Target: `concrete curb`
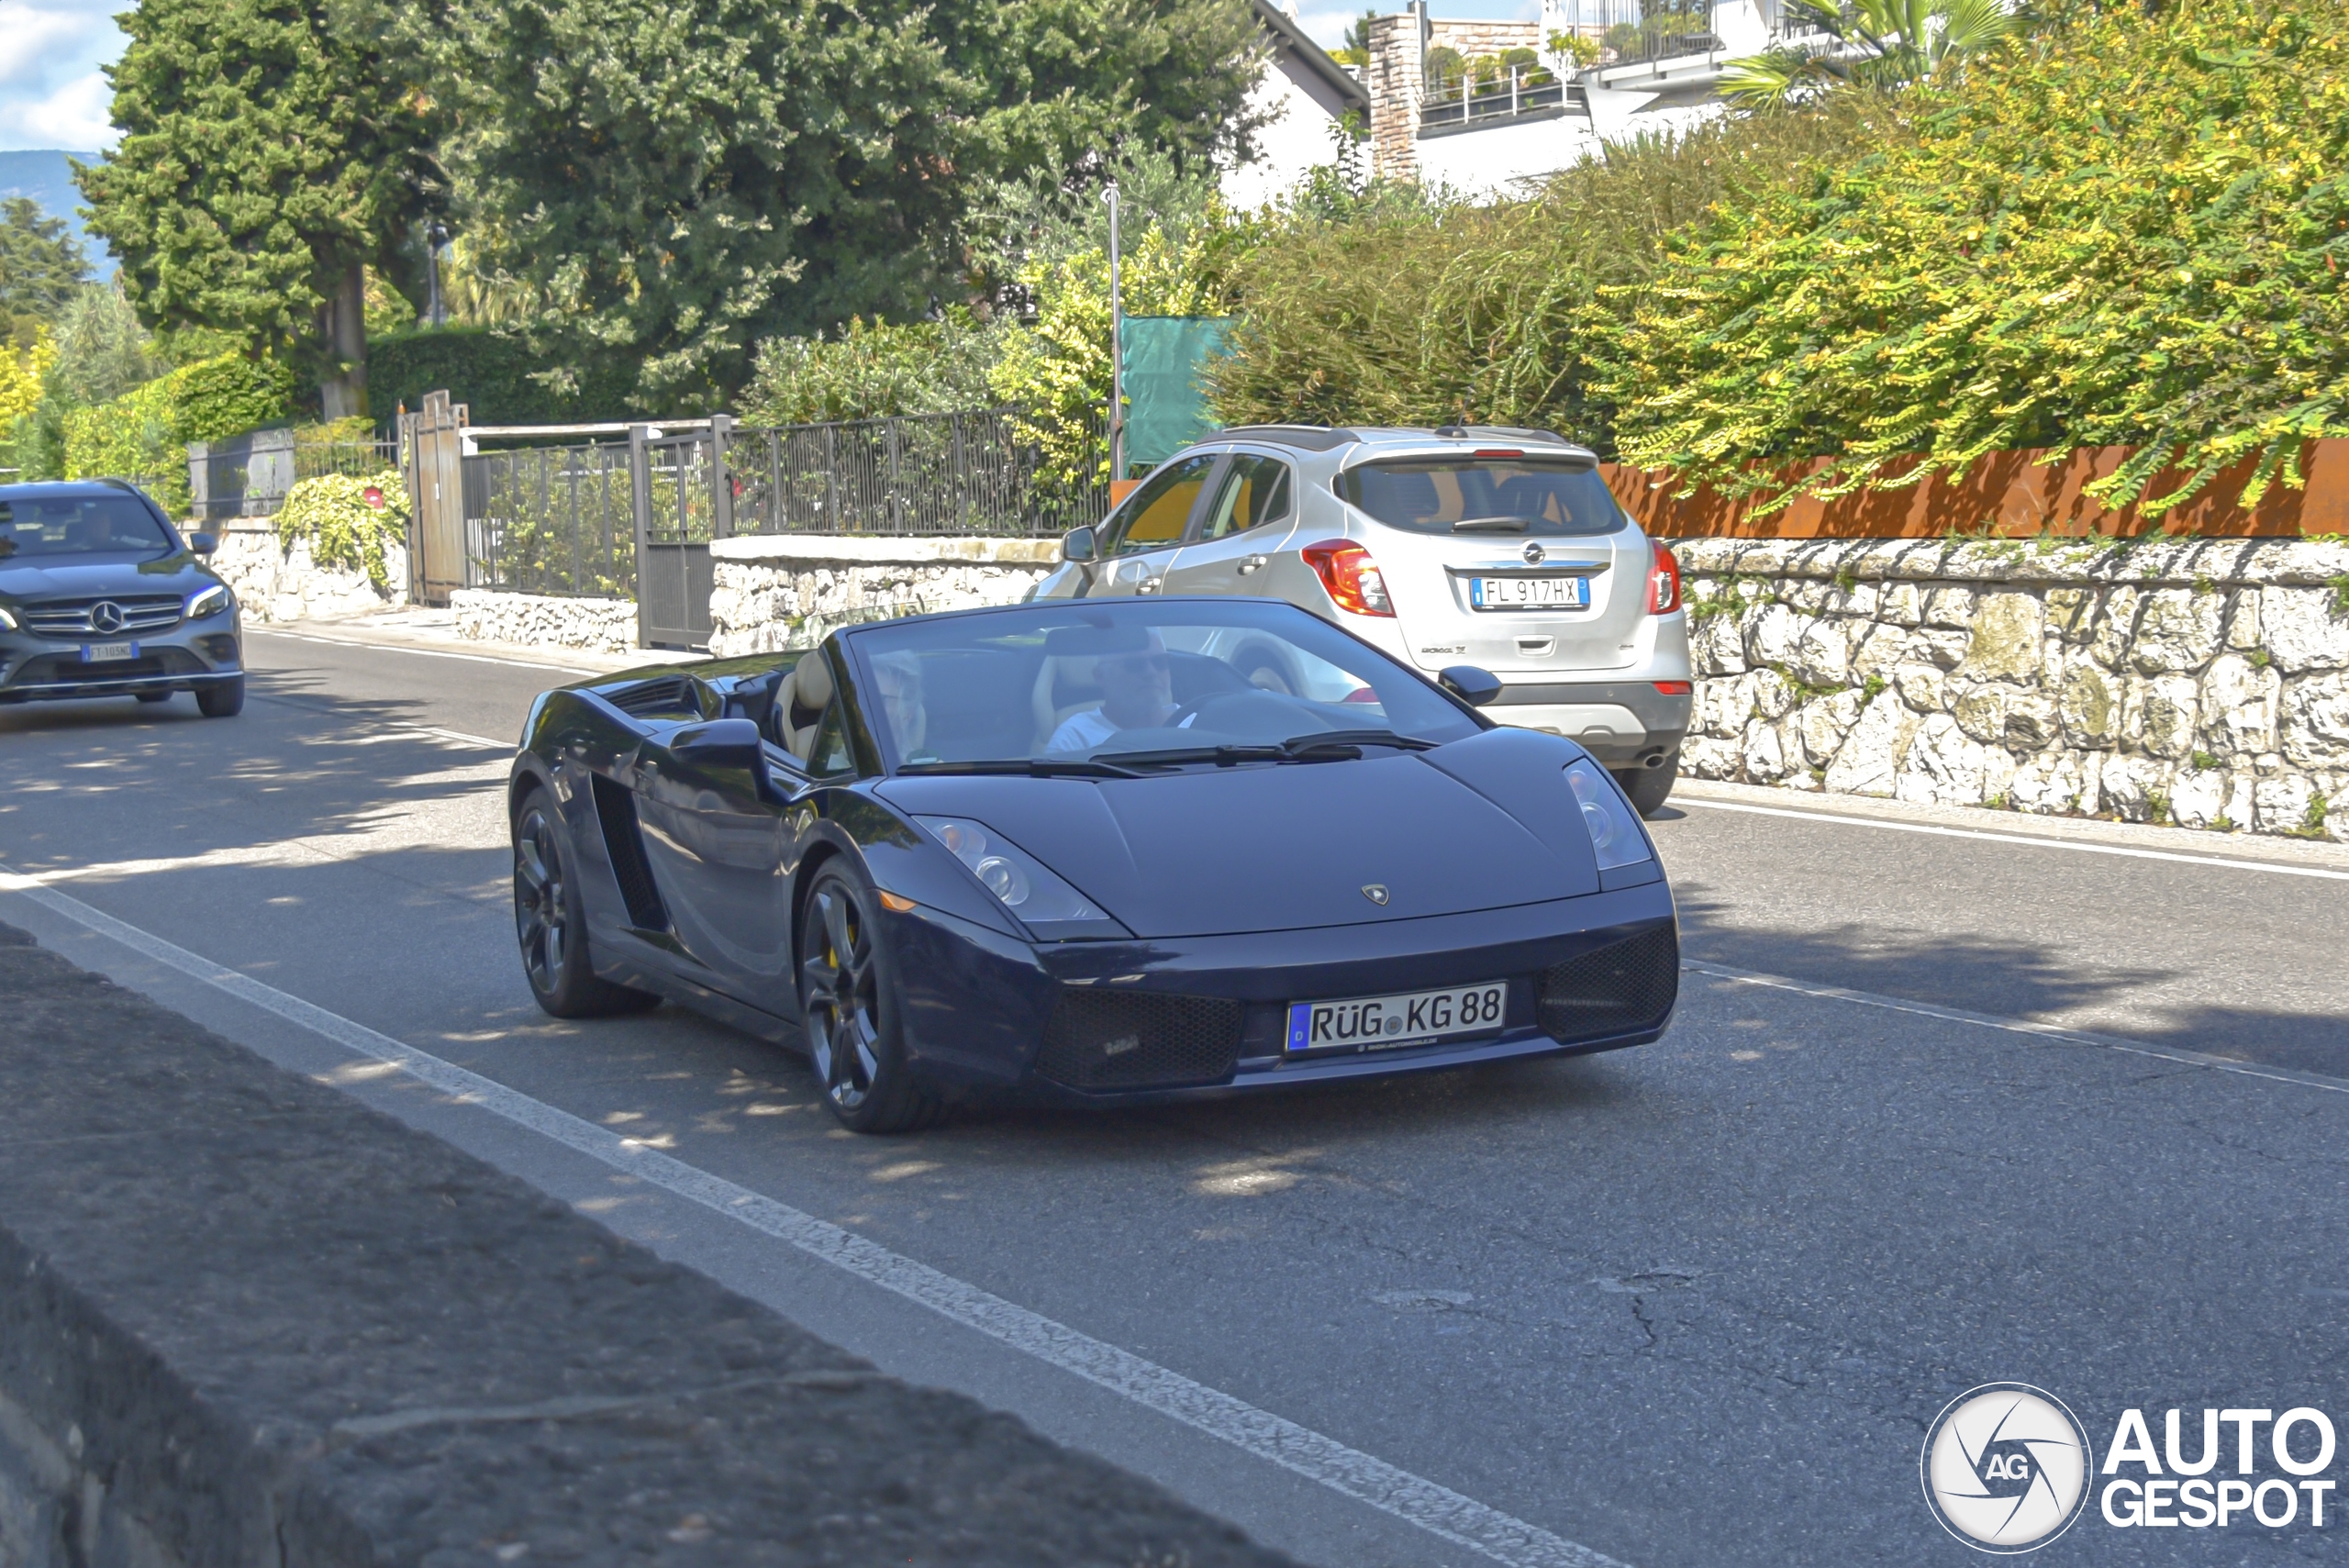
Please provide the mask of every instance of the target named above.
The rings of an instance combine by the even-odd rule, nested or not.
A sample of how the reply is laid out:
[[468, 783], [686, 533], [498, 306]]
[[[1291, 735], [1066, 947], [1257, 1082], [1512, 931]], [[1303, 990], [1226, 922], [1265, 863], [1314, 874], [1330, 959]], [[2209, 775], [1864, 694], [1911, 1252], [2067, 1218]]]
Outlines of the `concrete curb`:
[[0, 925], [0, 1002], [15, 1025], [0, 1043], [0, 1562], [23, 1568], [513, 1562], [1060, 1564], [1267, 1568], [1286, 1561], [1154, 1487], [961, 1396], [902, 1385], [698, 1275], [662, 1262], [507, 1176], [312, 1082], [277, 1070], [185, 1018], [74, 967]]

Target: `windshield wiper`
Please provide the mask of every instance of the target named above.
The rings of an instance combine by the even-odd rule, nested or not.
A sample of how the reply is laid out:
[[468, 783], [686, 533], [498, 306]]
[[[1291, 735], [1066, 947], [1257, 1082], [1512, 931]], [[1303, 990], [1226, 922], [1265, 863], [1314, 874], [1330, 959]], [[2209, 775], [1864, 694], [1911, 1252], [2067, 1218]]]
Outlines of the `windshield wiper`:
[[1101, 761], [1078, 758], [1035, 758], [906, 763], [898, 769], [899, 775], [999, 775], [1044, 777], [1062, 776], [1137, 778], [1148, 776], [1130, 768]]
[[1215, 746], [1112, 752], [1120, 763], [1163, 766], [1197, 762], [1209, 762], [1223, 766], [1244, 762], [1286, 760], [1286, 754], [1280, 746], [1258, 744], [1228, 744]]
[[1319, 751], [1342, 750], [1352, 751], [1358, 756], [1361, 746], [1377, 745], [1415, 751], [1435, 749], [1439, 742], [1405, 735], [1386, 729], [1356, 728], [1320, 732], [1292, 737], [1282, 743], [1281, 751], [1289, 758], [1303, 758]]
[[1525, 532], [1533, 519], [1520, 517], [1488, 517], [1458, 519], [1450, 526], [1453, 531], [1497, 531]]

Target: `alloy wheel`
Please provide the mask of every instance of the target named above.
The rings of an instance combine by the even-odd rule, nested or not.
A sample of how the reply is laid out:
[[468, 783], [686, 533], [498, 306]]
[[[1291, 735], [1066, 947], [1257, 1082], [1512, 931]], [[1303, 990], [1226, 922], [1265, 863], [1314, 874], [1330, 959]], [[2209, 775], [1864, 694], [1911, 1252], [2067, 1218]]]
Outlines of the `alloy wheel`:
[[514, 884], [516, 920], [522, 958], [530, 982], [541, 995], [551, 995], [561, 984], [567, 952], [567, 911], [556, 832], [543, 807], [534, 806], [523, 817], [517, 831]]
[[802, 965], [807, 1035], [815, 1069], [830, 1100], [841, 1111], [855, 1111], [872, 1092], [879, 1075], [878, 975], [872, 931], [860, 900], [843, 883], [828, 879], [813, 894], [811, 948]]

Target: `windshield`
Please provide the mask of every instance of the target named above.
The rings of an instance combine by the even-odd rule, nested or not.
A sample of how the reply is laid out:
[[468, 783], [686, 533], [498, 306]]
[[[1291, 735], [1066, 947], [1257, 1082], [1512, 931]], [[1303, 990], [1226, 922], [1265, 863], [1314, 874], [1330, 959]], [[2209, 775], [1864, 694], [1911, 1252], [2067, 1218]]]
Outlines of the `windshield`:
[[1078, 771], [1094, 762], [1144, 769], [1215, 760], [1218, 748], [1248, 748], [1265, 756], [1286, 744], [1308, 760], [1345, 754], [1314, 740], [1375, 749], [1391, 734], [1406, 746], [1442, 743], [1477, 732], [1481, 725], [1403, 667], [1300, 610], [1269, 601], [1205, 603], [1118, 601], [1023, 606], [984, 616], [881, 623], [845, 633], [869, 694], [866, 713], [893, 770], [1016, 762]]
[[173, 539], [145, 505], [135, 496], [117, 494], [0, 498], [0, 559], [47, 556], [156, 552], [174, 548]]
[[1389, 527], [1422, 532], [1475, 531], [1480, 525], [1497, 531], [1544, 536], [1605, 534], [1622, 527], [1627, 518], [1594, 468], [1553, 458], [1463, 455], [1375, 462], [1346, 470], [1335, 484], [1341, 498]]

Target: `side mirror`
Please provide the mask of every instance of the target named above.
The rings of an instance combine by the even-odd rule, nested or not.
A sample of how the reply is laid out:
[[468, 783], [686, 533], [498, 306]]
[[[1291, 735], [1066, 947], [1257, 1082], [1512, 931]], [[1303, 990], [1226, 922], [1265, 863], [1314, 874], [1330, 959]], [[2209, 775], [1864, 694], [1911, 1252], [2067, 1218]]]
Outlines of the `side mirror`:
[[681, 728], [672, 735], [668, 749], [674, 757], [704, 768], [756, 770], [763, 764], [762, 739], [758, 725], [751, 718], [726, 717]]
[[1479, 667], [1467, 665], [1454, 665], [1443, 668], [1438, 674], [1438, 684], [1468, 705], [1477, 707], [1487, 706], [1501, 695], [1502, 684], [1493, 673]]
[[1089, 562], [1097, 559], [1097, 544], [1095, 528], [1088, 526], [1072, 529], [1062, 539], [1062, 561], [1069, 562]]
[[197, 555], [209, 557], [217, 552], [219, 541], [217, 536], [209, 532], [198, 531], [186, 536], [189, 549]]

